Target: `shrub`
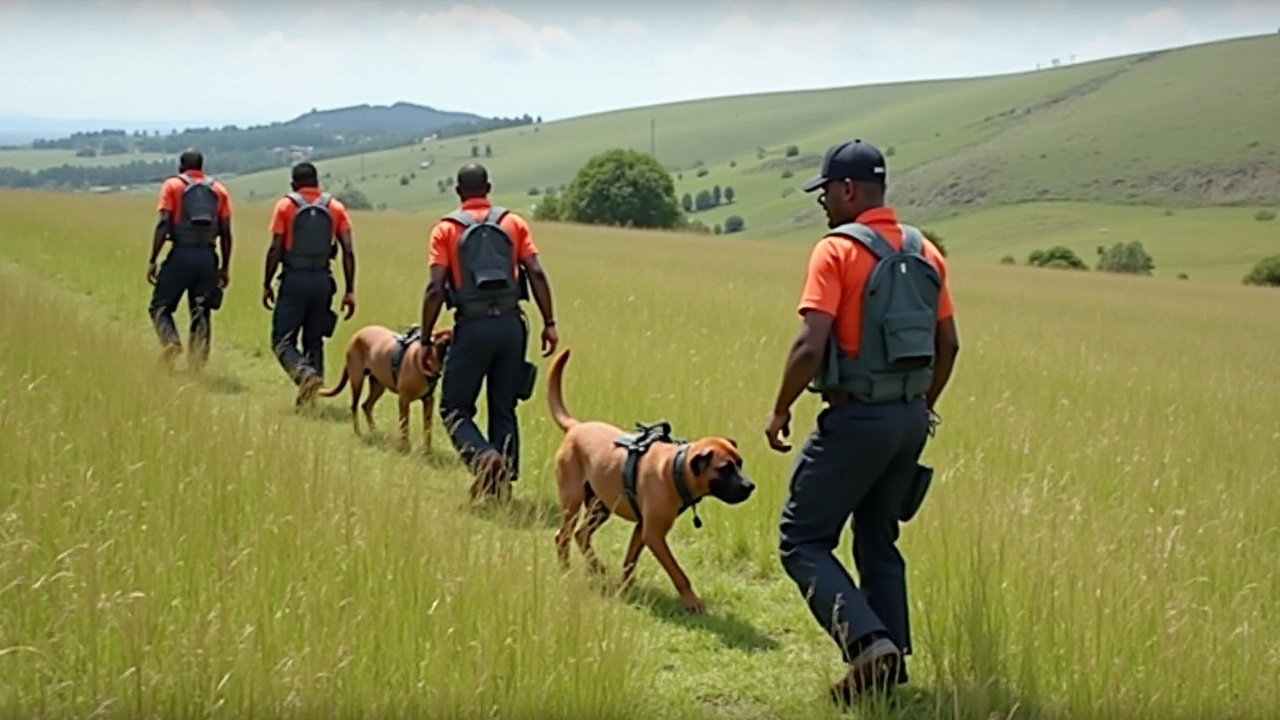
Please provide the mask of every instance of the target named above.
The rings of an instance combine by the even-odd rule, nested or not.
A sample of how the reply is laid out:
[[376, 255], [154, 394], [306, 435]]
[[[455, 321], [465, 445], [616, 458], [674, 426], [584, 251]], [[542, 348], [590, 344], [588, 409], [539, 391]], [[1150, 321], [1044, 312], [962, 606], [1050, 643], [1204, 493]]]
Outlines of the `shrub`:
[[1012, 256], [1005, 255], [1000, 261], [1001, 264], [1008, 265], [1012, 265], [1016, 264], [1016, 259]]
[[745, 220], [740, 216], [736, 215], [732, 215], [725, 220], [724, 227], [724, 233], [729, 234], [743, 231], [745, 228]]
[[1151, 275], [1155, 267], [1153, 259], [1145, 250], [1140, 241], [1132, 241], [1128, 243], [1117, 243], [1099, 253], [1097, 269], [1106, 272], [1142, 275]]
[[1259, 260], [1243, 279], [1243, 284], [1250, 285], [1280, 287], [1280, 255], [1272, 255]]
[[1272, 221], [1277, 217], [1277, 213], [1273, 210], [1263, 209], [1256, 212], [1254, 216], [1254, 220], [1261, 222]]
[[1045, 250], [1037, 250], [1030, 253], [1027, 263], [1032, 266], [1054, 268], [1065, 268], [1083, 270], [1088, 270], [1088, 266], [1069, 248], [1059, 245]]
[[794, 173], [789, 169], [783, 171], [781, 175], [781, 179], [788, 179], [793, 177]]
[[791, 145], [786, 148], [785, 155], [787, 157], [796, 157], [799, 153], [799, 149], [797, 145]]

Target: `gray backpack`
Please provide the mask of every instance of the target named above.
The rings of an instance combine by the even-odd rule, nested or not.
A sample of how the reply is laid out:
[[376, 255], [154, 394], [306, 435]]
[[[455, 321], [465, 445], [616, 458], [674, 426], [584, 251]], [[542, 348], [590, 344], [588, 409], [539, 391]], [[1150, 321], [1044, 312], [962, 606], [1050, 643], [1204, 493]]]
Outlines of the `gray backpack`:
[[184, 245], [212, 244], [218, 234], [217, 215], [219, 204], [219, 196], [213, 188], [213, 180], [207, 176], [197, 181], [184, 173], [177, 176], [184, 184], [180, 210], [173, 234], [175, 244]]
[[849, 223], [833, 229], [830, 233], [851, 239], [870, 251], [877, 260], [865, 284], [858, 358], [850, 358], [840, 351], [834, 331], [830, 337], [822, 368], [810, 389], [815, 391], [844, 390], [863, 402], [874, 403], [913, 398], [924, 395], [932, 385], [938, 303], [941, 291], [941, 275], [924, 255], [922, 234], [915, 228], [903, 224], [903, 247], [899, 252], [870, 227], [859, 223]]
[[329, 208], [331, 197], [329, 193], [322, 193], [314, 203], [307, 201], [299, 192], [291, 192], [286, 196], [294, 203], [296, 210], [292, 222], [292, 243], [284, 258], [285, 266], [292, 269], [325, 269], [337, 250], [333, 243], [334, 233], [334, 221]]
[[461, 318], [485, 314], [492, 309], [507, 311], [517, 308], [521, 293], [521, 287], [513, 270], [515, 266], [515, 247], [511, 237], [499, 222], [508, 212], [505, 208], [494, 206], [483, 220], [478, 221], [466, 211], [457, 210], [446, 218], [462, 225], [463, 231], [458, 241], [457, 254], [460, 267], [461, 286], [453, 290], [453, 299]]

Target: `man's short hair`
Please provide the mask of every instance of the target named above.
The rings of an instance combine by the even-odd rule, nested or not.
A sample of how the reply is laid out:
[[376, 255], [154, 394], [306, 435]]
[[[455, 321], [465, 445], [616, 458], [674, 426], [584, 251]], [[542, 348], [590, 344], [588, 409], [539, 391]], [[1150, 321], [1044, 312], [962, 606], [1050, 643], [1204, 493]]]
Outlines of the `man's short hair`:
[[294, 184], [304, 187], [311, 187], [318, 186], [319, 182], [318, 171], [312, 162], [304, 161], [295, 165], [292, 170], [292, 180]]
[[456, 179], [458, 190], [465, 193], [484, 193], [488, 191], [489, 185], [487, 170], [478, 163], [471, 163], [464, 166], [458, 171]]
[[182, 152], [179, 158], [179, 166], [181, 171], [192, 170], [202, 170], [203, 166], [203, 157], [201, 152], [193, 148], [189, 148]]

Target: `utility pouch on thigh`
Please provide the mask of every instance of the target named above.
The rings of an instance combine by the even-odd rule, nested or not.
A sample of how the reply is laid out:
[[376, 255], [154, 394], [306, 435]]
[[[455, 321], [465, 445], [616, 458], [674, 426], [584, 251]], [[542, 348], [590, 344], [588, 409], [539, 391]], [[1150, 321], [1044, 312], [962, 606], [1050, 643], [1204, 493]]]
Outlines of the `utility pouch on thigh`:
[[205, 297], [205, 305], [208, 310], [217, 310], [221, 308], [224, 296], [223, 288], [215, 286]]
[[325, 312], [323, 326], [320, 328], [322, 337], [331, 338], [336, 330], [338, 319], [338, 314], [329, 307]]
[[538, 371], [537, 366], [527, 361], [522, 361], [523, 368], [521, 385], [516, 398], [521, 401], [526, 401], [531, 398], [535, 389]]
[[904, 502], [900, 515], [900, 521], [909, 522], [917, 513], [931, 485], [934, 471], [931, 467], [918, 463], [912, 477], [911, 482], [907, 492], [904, 497]]

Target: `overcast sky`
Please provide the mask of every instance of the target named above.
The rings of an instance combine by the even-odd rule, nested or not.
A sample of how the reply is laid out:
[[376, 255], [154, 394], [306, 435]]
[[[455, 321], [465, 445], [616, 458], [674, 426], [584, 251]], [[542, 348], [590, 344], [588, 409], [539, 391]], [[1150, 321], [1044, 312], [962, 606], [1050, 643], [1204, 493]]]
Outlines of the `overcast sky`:
[[401, 100], [488, 115], [541, 115], [548, 120], [604, 110], [716, 95], [1029, 70], [1056, 57], [1077, 60], [1280, 30], [1280, 1], [1040, 0], [955, 2], [895, 0], [643, 0], [450, 2], [389, 0], [312, 0], [304, 3], [267, 0], [0, 0], [0, 66], [0, 117], [27, 116], [197, 122], [257, 122], [288, 119], [311, 109]]

